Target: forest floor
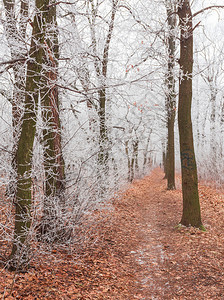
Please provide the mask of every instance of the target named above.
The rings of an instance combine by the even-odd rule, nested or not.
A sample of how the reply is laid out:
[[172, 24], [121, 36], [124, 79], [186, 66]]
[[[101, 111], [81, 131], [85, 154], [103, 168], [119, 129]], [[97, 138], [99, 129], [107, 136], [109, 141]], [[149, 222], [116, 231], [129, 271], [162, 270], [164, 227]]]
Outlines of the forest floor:
[[194, 299], [213, 300], [224, 299], [224, 194], [214, 188], [200, 184], [199, 188], [203, 221], [207, 231], [203, 232], [196, 229], [176, 226], [181, 217], [182, 206], [180, 177], [177, 176], [177, 189], [173, 191], [166, 191], [166, 182], [160, 169], [155, 169], [150, 175], [140, 180], [135, 180], [121, 196], [91, 213], [82, 225], [82, 230], [80, 234], [80, 243], [73, 246], [68, 250], [54, 248], [48, 256], [38, 257], [33, 262], [35, 267], [24, 274], [15, 274], [4, 270], [0, 270], [0, 298], [5, 299], [111, 299], [117, 300], [152, 299]]

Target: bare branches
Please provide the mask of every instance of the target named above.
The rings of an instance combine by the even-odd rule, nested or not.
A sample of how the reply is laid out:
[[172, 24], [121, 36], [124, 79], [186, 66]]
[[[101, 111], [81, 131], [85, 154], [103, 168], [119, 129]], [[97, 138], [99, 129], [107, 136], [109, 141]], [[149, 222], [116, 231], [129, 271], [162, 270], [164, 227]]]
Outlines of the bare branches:
[[215, 9], [224, 8], [224, 6], [222, 5], [212, 5], [214, 6], [210, 6], [202, 9], [192, 15], [192, 19], [193, 18], [200, 14], [205, 12], [206, 11], [211, 9]]
[[77, 3], [75, 2], [69, 2], [63, 1], [59, 1], [57, 2], [52, 3], [46, 6], [49, 7], [50, 7], [62, 4], [71, 5], [73, 5]]
[[22, 58], [14, 59], [6, 61], [0, 62], [0, 66], [3, 65], [9, 65], [7, 64], [12, 65], [18, 62], [26, 61], [27, 58], [25, 57], [26, 58]]
[[102, 71], [103, 76], [106, 77], [107, 73], [108, 59], [109, 53], [109, 49], [112, 36], [114, 25], [116, 12], [117, 10], [117, 3], [113, 2], [113, 5], [111, 14], [111, 18], [108, 31], [107, 37], [105, 43], [103, 56]]
[[132, 10], [127, 6], [122, 4], [123, 5], [119, 5], [119, 8], [124, 8], [130, 13], [134, 20], [146, 30], [150, 29], [150, 26], [147, 24], [146, 24], [141, 20], [137, 18]]

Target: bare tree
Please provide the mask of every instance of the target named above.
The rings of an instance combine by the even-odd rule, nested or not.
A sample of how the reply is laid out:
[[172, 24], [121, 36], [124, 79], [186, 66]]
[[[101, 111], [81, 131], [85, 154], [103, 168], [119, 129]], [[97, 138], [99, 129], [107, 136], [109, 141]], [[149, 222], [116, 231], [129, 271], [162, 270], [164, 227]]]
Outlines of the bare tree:
[[12, 157], [12, 164], [11, 181], [7, 188], [7, 193], [11, 196], [15, 197], [15, 189], [16, 181], [15, 177], [16, 169], [15, 154], [18, 146], [18, 142], [20, 134], [21, 126], [21, 120], [23, 113], [24, 102], [25, 96], [25, 78], [27, 53], [28, 49], [27, 44], [27, 35], [26, 31], [28, 22], [28, 12], [29, 8], [28, 1], [20, 1], [20, 10], [18, 11], [17, 3], [14, 1], [4, 0], [3, 3], [4, 3], [6, 19], [3, 24], [11, 56], [11, 63], [8, 64], [8, 67], [12, 67], [14, 75], [13, 86], [13, 95], [10, 101], [12, 106], [12, 122], [13, 134]]
[[46, 13], [46, 17], [44, 26], [42, 29], [44, 33], [44, 43], [41, 45], [44, 49], [44, 53], [42, 71], [41, 87], [40, 92], [42, 116], [44, 125], [43, 134], [44, 169], [45, 171], [45, 186], [44, 191], [45, 193], [43, 215], [40, 228], [41, 235], [41, 239], [46, 239], [51, 242], [62, 238], [59, 233], [63, 232], [56, 228], [60, 222], [57, 217], [56, 206], [64, 208], [65, 202], [64, 194], [65, 190], [65, 180], [64, 161], [62, 152], [61, 135], [61, 127], [59, 114], [60, 110], [58, 88], [57, 84], [58, 78], [58, 66], [59, 52], [58, 31], [56, 17], [56, 5], [47, 3], [48, 10]]
[[88, 18], [89, 23], [91, 32], [91, 36], [94, 58], [95, 74], [96, 74], [99, 86], [98, 93], [98, 106], [99, 128], [99, 147], [98, 162], [99, 166], [107, 168], [107, 163], [109, 154], [108, 151], [108, 137], [106, 121], [106, 108], [108, 100], [107, 93], [107, 81], [109, 58], [109, 53], [111, 42], [114, 26], [116, 13], [118, 8], [118, 0], [112, 0], [110, 15], [110, 18], [107, 24], [108, 28], [105, 39], [103, 47], [102, 54], [100, 55], [97, 49], [98, 48], [96, 34], [96, 23], [98, 15], [97, 15], [99, 7], [97, 6], [100, 4], [95, 4], [94, 1], [89, 1], [91, 12]]
[[176, 40], [175, 34], [176, 24], [176, 4], [171, 1], [166, 1], [167, 18], [168, 26], [168, 36], [167, 40], [168, 56], [168, 63], [166, 79], [166, 84], [167, 88], [166, 95], [167, 122], [168, 135], [167, 140], [166, 168], [167, 188], [171, 190], [175, 189], [175, 152], [174, 131], [174, 127], [176, 111], [176, 103], [175, 80], [175, 76], [174, 72], [175, 62]]
[[192, 93], [192, 82], [193, 60], [193, 33], [192, 16], [190, 4], [189, 0], [182, 0], [179, 5], [178, 10], [178, 14], [180, 21], [180, 68], [179, 91], [178, 116], [179, 133], [182, 177], [183, 208], [183, 212], [181, 222], [182, 225], [189, 226], [202, 227], [200, 207], [198, 191], [198, 186], [197, 169], [194, 148], [191, 115]]
[[215, 8], [224, 8], [224, 6], [210, 6], [200, 10], [192, 15], [190, 0], [180, 0], [178, 6], [178, 14], [180, 22], [180, 61], [179, 59], [180, 67], [179, 92], [178, 115], [179, 134], [180, 142], [181, 168], [182, 174], [183, 211], [181, 224], [188, 226], [191, 225], [199, 228], [204, 229], [202, 224], [198, 191], [198, 183], [197, 170], [194, 147], [191, 113], [192, 99], [192, 82], [193, 60], [193, 33], [194, 31], [200, 23], [200, 22], [193, 27], [193, 23], [192, 18], [208, 10]]
[[[46, 28], [54, 25], [53, 21], [55, 17], [54, 7], [49, 9], [50, 1], [36, 0], [35, 5], [35, 13], [34, 20], [32, 24], [33, 29], [30, 49], [27, 64], [27, 68], [25, 94], [25, 102], [24, 113], [22, 117], [21, 133], [19, 137], [18, 146], [16, 153], [17, 177], [17, 185], [15, 205], [15, 225], [13, 245], [9, 261], [10, 268], [19, 270], [27, 267], [29, 260], [29, 231], [31, 224], [32, 186], [32, 180], [31, 176], [32, 166], [32, 156], [34, 140], [36, 129], [37, 111], [39, 96], [42, 98], [42, 102], [45, 107], [44, 115], [47, 119], [49, 128], [44, 131], [45, 151], [46, 196], [51, 198], [61, 191], [61, 186], [63, 183], [63, 169], [61, 151], [60, 140], [57, 90], [55, 87], [56, 73], [57, 71], [53, 55], [57, 55], [57, 51], [51, 50], [51, 46], [46, 32]], [[45, 204], [45, 208], [50, 204]], [[49, 13], [52, 8], [53, 12]]]

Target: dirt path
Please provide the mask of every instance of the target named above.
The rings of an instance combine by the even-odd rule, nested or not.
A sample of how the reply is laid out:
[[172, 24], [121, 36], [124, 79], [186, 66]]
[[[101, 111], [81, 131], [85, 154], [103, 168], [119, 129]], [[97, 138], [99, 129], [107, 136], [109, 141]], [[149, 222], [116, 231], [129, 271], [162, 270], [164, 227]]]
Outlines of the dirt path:
[[[195, 229], [175, 228], [181, 217], [182, 204], [180, 186], [180, 181], [177, 177], [177, 191], [167, 191], [163, 174], [160, 169], [156, 169], [148, 176], [131, 184], [128, 190], [122, 194], [120, 199], [114, 199], [110, 205], [94, 211], [87, 219], [83, 226], [83, 231], [88, 238], [68, 251], [56, 249], [52, 250], [52, 255], [39, 257], [33, 263], [37, 267], [26, 274], [17, 275], [11, 296], [7, 296], [14, 276], [6, 271], [1, 271], [0, 294], [5, 291], [6, 299], [110, 299], [114, 300], [151, 299], [194, 299], [213, 300], [224, 299], [224, 197], [213, 189], [200, 185], [201, 206], [204, 224], [208, 230], [204, 232]], [[80, 232], [80, 237], [84, 233]]]
[[[151, 175], [146, 177], [142, 180], [136, 181], [128, 192], [134, 200], [132, 206], [138, 221], [136, 227], [138, 239], [135, 250], [131, 251], [134, 255], [135, 259], [141, 267], [136, 274], [140, 289], [137, 293], [139, 299], [224, 299], [224, 235], [223, 231], [224, 227], [224, 200], [223, 196], [210, 188], [204, 186], [200, 186], [200, 192], [203, 220], [208, 231], [204, 233], [192, 228], [192, 229], [183, 228], [179, 229], [175, 228], [178, 222], [181, 218], [182, 202], [181, 198], [180, 179], [177, 178], [177, 185], [178, 189], [175, 191], [166, 191], [166, 181], [161, 179], [164, 177], [162, 171], [158, 169], [153, 171]], [[126, 195], [130, 202], [129, 195]]]

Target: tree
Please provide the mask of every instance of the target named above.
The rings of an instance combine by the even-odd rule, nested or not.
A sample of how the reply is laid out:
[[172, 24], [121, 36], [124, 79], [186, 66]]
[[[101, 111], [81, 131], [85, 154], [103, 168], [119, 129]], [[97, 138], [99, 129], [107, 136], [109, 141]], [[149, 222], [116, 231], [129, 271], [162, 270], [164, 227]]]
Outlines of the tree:
[[16, 184], [15, 176], [17, 165], [16, 167], [15, 156], [16, 150], [18, 146], [18, 142], [20, 134], [21, 126], [21, 121], [23, 113], [23, 109], [25, 96], [25, 80], [27, 49], [26, 42], [27, 38], [26, 29], [28, 22], [28, 1], [21, 1], [19, 13], [19, 17], [16, 17], [16, 11], [17, 9], [15, 1], [4, 0], [3, 2], [5, 7], [6, 21], [4, 24], [4, 28], [10, 51], [11, 57], [11, 64], [13, 71], [14, 75], [13, 86], [13, 95], [10, 101], [12, 106], [12, 122], [13, 134], [12, 157], [12, 171], [10, 180], [11, 180], [7, 188], [7, 193], [11, 196], [15, 197], [15, 188]]
[[33, 146], [36, 129], [37, 111], [39, 95], [43, 78], [42, 74], [45, 55], [45, 50], [43, 46], [46, 38], [44, 29], [46, 25], [49, 7], [48, 6], [49, 2], [42, 0], [36, 0], [35, 5], [35, 14], [34, 18], [31, 45], [29, 53], [29, 58], [27, 62], [27, 69], [25, 95], [25, 102], [24, 113], [22, 119], [21, 132], [16, 153], [17, 177], [17, 186], [15, 204], [15, 220], [14, 237], [12, 249], [9, 261], [10, 268], [14, 270], [20, 270], [24, 269], [28, 266], [29, 262], [30, 247], [29, 242], [29, 231], [31, 224], [31, 194], [32, 180], [31, 176], [32, 164], [32, 156]]
[[175, 13], [176, 9], [176, 5], [171, 2], [173, 1], [166, 1], [166, 2], [168, 29], [167, 47], [168, 49], [168, 59], [166, 81], [166, 85], [167, 89], [166, 94], [167, 123], [168, 134], [167, 141], [167, 146], [166, 163], [165, 161], [166, 167], [167, 189], [171, 190], [175, 189], [175, 152], [174, 131], [174, 127], [176, 111], [176, 102], [175, 81], [175, 77], [174, 73], [175, 61], [176, 39], [175, 35], [176, 19], [176, 15]]
[[[150, 25], [142, 21], [137, 12], [132, 10], [129, 4], [119, 6], [119, 1], [86, 1], [79, 6], [70, 3], [36, 0], [36, 5], [30, 51], [27, 56], [27, 69], [24, 92], [25, 104], [20, 136], [16, 153], [17, 175], [18, 180], [15, 207], [16, 213], [14, 238], [10, 264], [12, 269], [23, 269], [29, 264], [30, 240], [30, 231], [32, 216], [32, 155], [37, 123], [37, 109], [41, 110], [45, 184], [43, 212], [36, 218], [41, 221], [39, 234], [42, 241], [55, 242], [62, 239], [64, 231], [60, 231], [65, 222], [58, 217], [58, 211], [74, 216], [74, 211], [80, 212], [88, 200], [95, 207], [97, 201], [111, 194], [110, 183], [117, 182], [128, 176], [130, 181], [152, 162], [152, 153], [161, 139], [162, 126], [158, 127], [158, 118], [168, 121], [169, 135], [168, 153], [169, 169], [172, 174], [168, 188], [174, 189], [174, 154], [173, 131], [175, 115], [175, 86], [174, 74], [176, 41], [174, 32], [176, 11], [171, 2], [167, 0], [167, 13], [162, 6], [163, 17], [168, 16], [169, 33], [167, 37], [169, 59], [167, 64], [164, 39], [165, 35], [163, 28], [166, 20], [153, 21]], [[181, 0], [177, 12], [180, 19], [180, 58], [179, 107], [178, 116], [183, 183], [183, 209], [182, 224], [202, 227], [197, 185], [197, 171], [194, 150], [191, 116], [193, 55], [193, 31], [190, 1]], [[70, 169], [71, 183], [69, 188], [72, 190], [69, 202], [70, 208], [66, 210], [64, 193], [65, 174], [61, 143], [61, 129], [59, 114], [59, 87], [64, 89], [63, 112], [72, 115], [74, 123], [64, 125], [72, 127], [73, 133], [69, 132], [66, 146], [76, 137], [71, 145], [71, 153], [66, 157]], [[166, 69], [166, 91], [168, 119], [164, 119], [164, 91], [160, 88], [164, 80], [164, 69]], [[115, 25], [115, 20], [127, 22], [128, 31], [119, 30]], [[115, 40], [123, 49], [130, 43], [127, 53], [120, 56], [115, 46]], [[65, 30], [57, 27], [56, 16], [56, 6], [61, 8], [59, 19]], [[84, 45], [77, 54], [75, 43]], [[61, 46], [59, 59], [58, 38], [65, 47]], [[146, 15], [144, 4], [138, 11]], [[79, 31], [80, 38], [77, 43], [75, 30]], [[108, 190], [105, 185], [102, 179], [106, 179]], [[101, 187], [106, 193], [99, 193]], [[124, 12], [117, 10], [123, 6]], [[128, 19], [131, 13], [132, 22]]]
[[179, 59], [180, 67], [179, 90], [178, 115], [178, 120], [180, 144], [181, 167], [182, 175], [183, 212], [181, 222], [185, 226], [192, 226], [204, 229], [201, 219], [200, 205], [198, 191], [198, 183], [197, 170], [194, 147], [192, 124], [191, 117], [192, 95], [192, 82], [193, 60], [193, 32], [200, 22], [194, 27], [193, 26], [192, 18], [208, 10], [215, 8], [224, 8], [224, 6], [210, 6], [202, 9], [192, 15], [190, 0], [181, 0], [179, 3], [177, 12], [180, 20], [180, 61]]
[[210, 43], [209, 48], [205, 46], [205, 43], [203, 43], [203, 50], [201, 51], [201, 55], [203, 62], [206, 67], [200, 74], [202, 78], [206, 85], [206, 94], [209, 98], [210, 114], [210, 146], [209, 157], [215, 174], [218, 172], [218, 153], [220, 149], [219, 146], [219, 137], [217, 140], [217, 136], [219, 136], [217, 127], [218, 121], [220, 114], [218, 114], [221, 104], [219, 100], [220, 93], [223, 87], [223, 70], [222, 72], [223, 66], [223, 59], [222, 55], [223, 51], [223, 46], [221, 46], [221, 50], [217, 44], [213, 45], [211, 44], [211, 40]]
[[106, 121], [106, 108], [108, 100], [107, 97], [107, 81], [109, 57], [109, 53], [112, 36], [114, 27], [115, 19], [116, 14], [118, 6], [118, 0], [112, 0], [112, 4], [111, 8], [110, 17], [108, 24], [108, 28], [105, 39], [103, 47], [102, 55], [98, 56], [99, 54], [97, 50], [96, 27], [97, 13], [99, 4], [94, 4], [94, 1], [90, 1], [91, 11], [91, 16], [88, 17], [91, 32], [92, 46], [93, 47], [94, 59], [95, 72], [99, 83], [98, 97], [99, 107], [98, 105], [99, 128], [99, 146], [98, 163], [99, 167], [103, 168], [107, 171], [107, 163], [109, 154], [108, 151], [108, 135]]
[[192, 82], [193, 60], [193, 33], [192, 16], [190, 4], [189, 0], [182, 0], [178, 8], [178, 14], [180, 22], [180, 61], [179, 59], [180, 67], [179, 92], [178, 115], [178, 120], [180, 144], [181, 165], [182, 177], [183, 210], [181, 224], [187, 226], [192, 226], [202, 228], [201, 216], [199, 199], [198, 188], [197, 168], [194, 149], [192, 123], [191, 118], [192, 92]]
[[59, 113], [59, 99], [57, 82], [58, 78], [58, 66], [59, 52], [58, 33], [56, 17], [56, 5], [55, 5], [49, 1], [46, 4], [47, 10], [45, 19], [45, 23], [42, 29], [44, 36], [44, 42], [41, 46], [44, 50], [40, 91], [42, 116], [44, 125], [43, 134], [43, 143], [44, 163], [45, 177], [44, 202], [43, 215], [40, 226], [41, 239], [44, 239], [50, 242], [63, 238], [58, 232], [62, 233], [64, 231], [58, 228], [60, 221], [58, 218], [56, 210], [60, 207], [63, 210], [65, 203], [64, 195], [65, 189], [65, 178], [64, 161], [62, 152], [61, 137], [61, 127]]

